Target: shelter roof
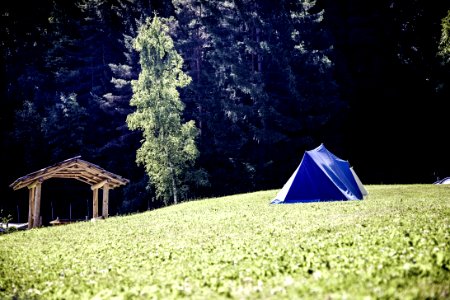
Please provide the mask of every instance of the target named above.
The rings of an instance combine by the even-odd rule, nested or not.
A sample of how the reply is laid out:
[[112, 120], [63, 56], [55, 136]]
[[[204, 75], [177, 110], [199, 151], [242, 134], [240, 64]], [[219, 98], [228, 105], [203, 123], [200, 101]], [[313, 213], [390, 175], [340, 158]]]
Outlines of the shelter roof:
[[19, 178], [9, 186], [16, 190], [32, 185], [38, 181], [42, 182], [45, 180], [52, 178], [70, 178], [75, 179], [90, 185], [98, 185], [104, 182], [107, 182], [110, 189], [125, 185], [129, 182], [129, 180], [108, 171], [96, 165], [81, 159], [81, 156], [76, 156], [29, 174]]

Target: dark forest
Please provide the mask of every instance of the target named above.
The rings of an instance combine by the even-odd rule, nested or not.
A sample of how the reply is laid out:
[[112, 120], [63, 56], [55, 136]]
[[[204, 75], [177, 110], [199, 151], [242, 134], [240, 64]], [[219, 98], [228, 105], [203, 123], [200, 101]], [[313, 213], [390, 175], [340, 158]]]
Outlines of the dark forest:
[[[157, 197], [144, 168], [136, 163], [136, 151], [141, 146], [142, 132], [128, 129], [126, 118], [135, 108], [129, 105], [133, 94], [131, 83], [140, 74], [139, 54], [133, 47], [133, 41], [146, 19], [158, 15], [167, 24], [175, 49], [184, 60], [183, 71], [192, 78], [190, 84], [178, 90], [184, 107], [182, 120], [194, 120], [199, 133], [196, 138], [198, 156], [190, 174], [201, 174], [201, 180], [193, 175], [180, 190], [182, 201], [254, 191], [280, 188], [299, 164], [304, 152], [323, 144], [339, 157], [349, 161], [364, 184], [392, 184], [431, 183], [450, 174], [449, 144], [447, 140], [448, 110], [450, 95], [450, 64], [442, 54], [443, 21], [450, 9], [449, 1], [401, 0], [380, 1], [222, 0], [81, 0], [75, 1], [43, 0], [34, 2], [3, 1], [0, 5], [1, 78], [0, 124], [1, 146], [0, 209], [23, 222], [27, 209], [27, 191], [14, 191], [8, 186], [19, 177], [66, 159], [78, 156], [130, 180], [128, 186], [112, 191], [110, 214], [123, 214], [161, 207], [167, 203]], [[59, 215], [67, 215], [69, 208], [80, 217], [84, 216], [90, 188], [76, 182], [53, 180], [43, 190], [43, 212], [55, 209]]]

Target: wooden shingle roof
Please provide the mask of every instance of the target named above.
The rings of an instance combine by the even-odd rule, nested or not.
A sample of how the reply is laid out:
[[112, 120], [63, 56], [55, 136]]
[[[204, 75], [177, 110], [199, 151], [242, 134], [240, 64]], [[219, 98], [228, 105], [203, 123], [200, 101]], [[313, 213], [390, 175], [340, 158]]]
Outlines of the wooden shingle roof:
[[70, 178], [75, 179], [90, 185], [100, 185], [103, 183], [108, 183], [109, 188], [112, 189], [127, 184], [129, 180], [108, 171], [96, 165], [81, 159], [81, 156], [77, 156], [52, 165], [19, 178], [10, 185], [15, 191], [24, 187], [31, 186], [38, 181], [42, 182], [45, 180], [52, 178]]

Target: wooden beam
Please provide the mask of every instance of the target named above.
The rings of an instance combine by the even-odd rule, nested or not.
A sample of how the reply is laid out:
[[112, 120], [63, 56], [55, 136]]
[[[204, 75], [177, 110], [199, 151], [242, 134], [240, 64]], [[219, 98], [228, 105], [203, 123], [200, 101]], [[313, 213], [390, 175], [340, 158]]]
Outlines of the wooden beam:
[[[29, 174], [18, 179], [9, 186], [16, 190], [25, 187], [32, 188], [39, 180], [42, 181], [52, 178], [74, 178], [90, 185], [94, 185], [106, 179], [110, 180], [110, 189], [127, 184], [129, 180], [105, 170], [98, 166], [80, 159], [80, 156], [78, 156], [61, 162], [35, 172]], [[98, 188], [102, 188], [101, 184]]]
[[108, 216], [109, 197], [109, 185], [107, 184], [106, 183], [103, 187], [103, 197], [102, 210], [102, 214], [103, 218], [107, 218]]
[[41, 197], [41, 185], [42, 185], [39, 181], [35, 188], [35, 193], [34, 200], [34, 212], [33, 229], [34, 227], [38, 227], [41, 225], [40, 222], [40, 215]]
[[29, 203], [28, 222], [28, 229], [30, 229], [33, 227], [34, 215], [34, 210], [35, 188], [33, 187], [34, 188], [29, 188]]
[[100, 182], [91, 186], [92, 191], [93, 190], [101, 188], [106, 184], [108, 183], [108, 180], [104, 180]]
[[35, 188], [38, 184], [42, 183], [42, 180], [37, 180], [27, 186], [29, 189]]
[[94, 189], [93, 192], [93, 218], [97, 218], [98, 216], [98, 189]]

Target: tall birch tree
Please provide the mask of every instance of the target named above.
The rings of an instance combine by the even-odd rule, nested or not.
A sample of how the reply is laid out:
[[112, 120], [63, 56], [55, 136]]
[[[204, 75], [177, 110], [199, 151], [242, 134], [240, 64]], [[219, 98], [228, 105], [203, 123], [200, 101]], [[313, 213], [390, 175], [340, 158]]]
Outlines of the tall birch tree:
[[182, 71], [183, 59], [174, 48], [173, 40], [169, 35], [169, 29], [162, 19], [155, 15], [152, 19], [148, 19], [142, 24], [134, 41], [134, 48], [139, 52], [141, 71], [137, 80], [132, 81], [133, 96], [129, 104], [137, 109], [127, 117], [127, 125], [132, 130], [142, 130], [143, 138], [141, 146], [137, 151], [136, 162], [144, 167], [156, 192], [157, 197], [167, 205], [172, 197], [174, 204], [178, 202], [180, 190], [184, 183], [188, 173], [198, 155], [195, 139], [198, 133], [194, 120], [184, 123], [181, 116], [185, 105], [181, 102], [177, 88], [186, 87], [192, 79]]

